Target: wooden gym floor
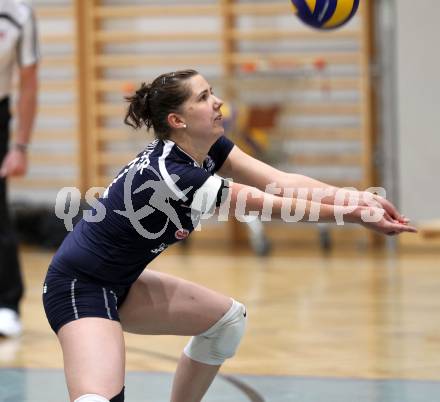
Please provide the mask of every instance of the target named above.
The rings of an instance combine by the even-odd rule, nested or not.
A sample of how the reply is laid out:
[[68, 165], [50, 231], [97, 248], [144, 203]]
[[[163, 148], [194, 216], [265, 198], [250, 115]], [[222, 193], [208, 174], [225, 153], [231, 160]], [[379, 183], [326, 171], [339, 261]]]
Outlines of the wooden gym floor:
[[[151, 269], [160, 270], [186, 278], [231, 295], [246, 304], [249, 314], [249, 324], [245, 338], [236, 357], [225, 364], [205, 400], [215, 402], [231, 401], [304, 402], [320, 400], [324, 402], [417, 402], [438, 401], [440, 393], [440, 296], [439, 254], [386, 255], [363, 252], [338, 252], [325, 256], [316, 251], [275, 251], [271, 257], [263, 259], [244, 253], [240, 255], [220, 251], [203, 249], [196, 251], [173, 247], [152, 263]], [[42, 281], [53, 252], [24, 248], [22, 256], [27, 292], [22, 306], [24, 333], [20, 339], [0, 339], [0, 402], [53, 402], [67, 401], [60, 349], [45, 319], [41, 302]], [[176, 337], [140, 336], [127, 335], [127, 384], [126, 398], [128, 402], [167, 402], [175, 363], [188, 339]]]

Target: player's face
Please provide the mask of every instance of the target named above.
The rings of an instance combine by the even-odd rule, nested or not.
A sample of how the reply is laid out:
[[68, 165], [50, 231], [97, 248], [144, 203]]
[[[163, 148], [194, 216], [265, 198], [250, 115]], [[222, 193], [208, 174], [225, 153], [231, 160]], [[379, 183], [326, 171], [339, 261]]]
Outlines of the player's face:
[[189, 85], [192, 91], [190, 98], [184, 103], [182, 113], [190, 135], [196, 137], [200, 136], [204, 138], [208, 136], [214, 140], [221, 136], [224, 132], [222, 115], [220, 109], [223, 104], [222, 100], [215, 96], [208, 82], [200, 75], [196, 75], [188, 80], [187, 85]]

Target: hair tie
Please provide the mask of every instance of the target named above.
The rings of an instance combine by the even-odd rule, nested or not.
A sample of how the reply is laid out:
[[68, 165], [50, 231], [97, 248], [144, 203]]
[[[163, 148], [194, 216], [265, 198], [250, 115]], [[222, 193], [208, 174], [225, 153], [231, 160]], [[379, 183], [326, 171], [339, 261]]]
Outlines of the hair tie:
[[147, 101], [148, 103], [149, 91], [147, 91], [144, 95], [142, 99], [142, 103], [145, 104], [146, 104]]

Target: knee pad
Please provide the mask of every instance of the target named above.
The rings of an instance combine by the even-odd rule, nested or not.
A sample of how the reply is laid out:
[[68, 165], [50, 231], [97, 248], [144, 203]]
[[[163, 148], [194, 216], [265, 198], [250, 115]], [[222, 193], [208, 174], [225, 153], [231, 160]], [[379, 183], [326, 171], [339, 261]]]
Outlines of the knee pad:
[[87, 395], [83, 395], [76, 399], [75, 400], [74, 402], [109, 402], [109, 400], [103, 397], [96, 394], [85, 394]]
[[226, 359], [231, 357], [235, 354], [245, 330], [246, 320], [246, 311], [245, 306], [234, 300], [230, 309], [220, 320], [205, 332], [197, 336], [192, 337], [190, 341], [184, 349], [184, 353], [193, 360], [210, 365], [221, 365]]

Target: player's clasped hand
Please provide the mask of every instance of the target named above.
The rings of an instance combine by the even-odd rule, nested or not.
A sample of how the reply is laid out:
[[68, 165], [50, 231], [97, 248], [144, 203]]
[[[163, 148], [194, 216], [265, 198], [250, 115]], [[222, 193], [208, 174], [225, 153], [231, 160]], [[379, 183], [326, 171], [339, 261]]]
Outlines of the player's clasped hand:
[[[408, 225], [409, 221], [408, 219], [399, 214], [392, 204], [388, 203], [394, 208], [395, 212], [392, 216], [385, 208], [377, 207], [363, 207], [363, 214], [381, 216], [383, 217], [379, 220], [374, 222], [369, 222], [361, 217], [361, 224], [365, 227], [376, 232], [390, 236], [399, 234], [405, 232], [415, 233], [418, 231], [415, 227]], [[396, 217], [397, 219], [393, 218]]]
[[377, 206], [383, 208], [386, 212], [390, 219], [394, 220], [398, 222], [407, 224], [410, 220], [398, 212], [397, 208], [388, 200], [378, 195], [374, 195], [374, 201], [377, 202]]

